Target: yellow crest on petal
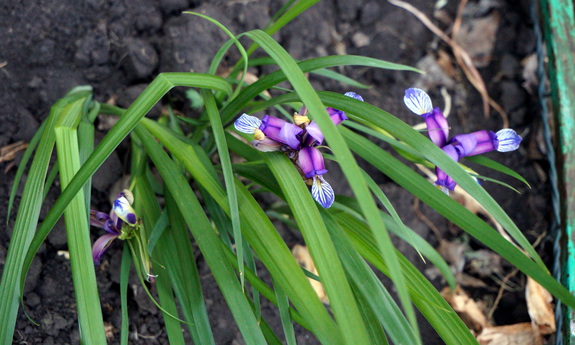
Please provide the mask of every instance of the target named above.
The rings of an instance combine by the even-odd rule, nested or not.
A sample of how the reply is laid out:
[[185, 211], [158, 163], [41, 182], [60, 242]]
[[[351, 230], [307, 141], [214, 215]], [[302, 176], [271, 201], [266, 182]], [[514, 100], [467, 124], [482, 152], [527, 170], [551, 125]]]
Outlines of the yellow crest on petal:
[[260, 129], [256, 129], [254, 132], [254, 139], [261, 141], [265, 139], [265, 134]]

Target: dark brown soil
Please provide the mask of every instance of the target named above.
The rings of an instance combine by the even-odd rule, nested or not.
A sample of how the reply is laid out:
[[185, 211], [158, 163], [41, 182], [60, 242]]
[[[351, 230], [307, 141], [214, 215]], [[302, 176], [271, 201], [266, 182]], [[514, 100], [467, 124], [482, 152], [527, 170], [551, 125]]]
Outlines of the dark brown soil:
[[[68, 0], [53, 1], [9, 0], [0, 5], [0, 147], [21, 140], [29, 141], [53, 103], [73, 87], [88, 84], [94, 87], [96, 99], [104, 102], [115, 96], [118, 105], [127, 106], [158, 73], [166, 71], [207, 71], [211, 59], [226, 37], [212, 24], [180, 12], [189, 9], [214, 17], [236, 33], [263, 27], [284, 1], [260, 0], [251, 1], [153, 0], [80, 1]], [[491, 183], [485, 183], [486, 188], [533, 241], [548, 228], [549, 195], [544, 172], [546, 163], [540, 149], [540, 129], [535, 97], [524, 86], [523, 61], [535, 51], [535, 40], [526, 2], [500, 1], [471, 1], [466, 16], [471, 21], [495, 15], [500, 19], [495, 32], [493, 52], [478, 57], [487, 62], [480, 70], [493, 98], [507, 110], [511, 125], [525, 138], [522, 149], [512, 154], [491, 156], [523, 175], [534, 187], [530, 189], [504, 176], [480, 170], [519, 188], [521, 195]], [[449, 54], [449, 49], [412, 15], [383, 1], [369, 0], [323, 0], [274, 36], [297, 59], [336, 54], [359, 54], [414, 66], [436, 58], [440, 49]], [[69, 262], [57, 252], [67, 249], [63, 223], [59, 223], [42, 247], [31, 269], [25, 293], [25, 309], [41, 326], [32, 325], [21, 311], [17, 323], [14, 344], [78, 344], [79, 340]], [[452, 134], [484, 129], [497, 130], [502, 126], [501, 118], [493, 111], [489, 119], [483, 117], [480, 98], [455, 64], [456, 75], [446, 77], [441, 73], [427, 73], [432, 78], [424, 79], [413, 73], [345, 67], [339, 71], [373, 87], [361, 92], [366, 101], [377, 105], [412, 124], [419, 120], [405, 109], [402, 100], [404, 89], [418, 83], [429, 90], [436, 105], [443, 107], [439, 88], [445, 86], [454, 99], [451, 118]], [[161, 316], [134, 279], [130, 286], [130, 344], [167, 344]], [[119, 282], [120, 245], [115, 244], [106, 255], [97, 272], [105, 321], [109, 325], [111, 345], [119, 342], [120, 313]], [[205, 264], [200, 257], [198, 264], [211, 323], [217, 344], [242, 344], [243, 340]], [[374, 176], [380, 182], [405, 222], [436, 246], [438, 239], [414, 213], [412, 197], [382, 176]], [[93, 204], [105, 210], [108, 206], [107, 192], [125, 170], [126, 158], [115, 154], [95, 176]], [[505, 293], [494, 316], [499, 325], [529, 320], [522, 291]], [[16, 167], [1, 172], [0, 185], [0, 224], [5, 224], [8, 198]], [[449, 240], [461, 237], [461, 232], [422, 205], [421, 210], [441, 231], [443, 237]], [[15, 217], [14, 211], [0, 235], [0, 269], [3, 265]], [[344, 92], [350, 88], [330, 80], [317, 78], [312, 81], [317, 89]], [[453, 20], [457, 3], [450, 3], [435, 20], [445, 30]], [[398, 240], [398, 247], [425, 273], [429, 269], [412, 249]], [[281, 335], [281, 325], [274, 309], [264, 303], [263, 315]], [[443, 343], [425, 322], [421, 327], [426, 345]], [[433, 18], [434, 2], [418, 0], [411, 3]], [[298, 344], [317, 344], [313, 336], [297, 328]], [[475, 298], [488, 300], [494, 294], [489, 288], [472, 289]], [[54, 187], [49, 196], [41, 218], [59, 193]], [[549, 258], [550, 245], [545, 240], [539, 248]], [[472, 239], [469, 246], [474, 250], [484, 248]], [[487, 278], [483, 282], [497, 290], [497, 283]], [[431, 278], [440, 290], [445, 284], [438, 278]], [[2, 171], [12, 162], [0, 163]], [[513, 280], [521, 285], [522, 281], [519, 275]]]

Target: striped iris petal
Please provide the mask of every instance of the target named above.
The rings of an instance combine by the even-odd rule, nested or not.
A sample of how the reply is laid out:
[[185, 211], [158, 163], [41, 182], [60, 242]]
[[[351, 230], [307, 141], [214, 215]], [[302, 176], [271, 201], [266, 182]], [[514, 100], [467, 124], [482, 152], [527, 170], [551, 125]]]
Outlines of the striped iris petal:
[[364, 101], [362, 97], [358, 94], [354, 92], [346, 92], [344, 95], [355, 99], [360, 101]]
[[404, 100], [405, 105], [413, 112], [418, 115], [422, 115], [428, 113], [430, 113], [433, 109], [431, 100], [428, 94], [424, 91], [420, 89], [416, 88], [410, 88], [405, 91]]
[[497, 151], [502, 152], [507, 152], [516, 150], [519, 146], [522, 140], [522, 138], [518, 135], [516, 133], [513, 129], [503, 129], [497, 132], [496, 135], [498, 142]]
[[330, 184], [324, 180], [322, 176], [314, 176], [311, 191], [313, 197], [322, 207], [327, 208], [331, 207], [334, 201], [335, 197], [334, 192]]
[[254, 134], [256, 130], [260, 127], [261, 123], [262, 123], [260, 119], [254, 116], [251, 116], [244, 113], [235, 121], [234, 126], [239, 132], [250, 134]]

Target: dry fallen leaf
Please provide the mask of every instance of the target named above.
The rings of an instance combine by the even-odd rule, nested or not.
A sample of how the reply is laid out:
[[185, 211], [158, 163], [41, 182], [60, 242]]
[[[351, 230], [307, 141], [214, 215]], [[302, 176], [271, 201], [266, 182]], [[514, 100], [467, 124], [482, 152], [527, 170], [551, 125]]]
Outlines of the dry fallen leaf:
[[456, 273], [462, 272], [465, 265], [465, 258], [464, 254], [469, 248], [467, 243], [461, 242], [453, 242], [440, 239], [439, 242], [439, 246], [437, 249], [441, 256], [450, 263], [451, 266], [455, 269]]
[[28, 147], [28, 143], [26, 143], [23, 141], [18, 141], [0, 148], [0, 162], [10, 161], [15, 159], [17, 152], [24, 150]]
[[461, 28], [457, 33], [455, 40], [470, 56], [475, 66], [479, 68], [488, 66], [491, 61], [493, 49], [495, 44], [496, 34], [499, 27], [500, 19], [500, 14], [496, 11], [492, 11], [489, 15], [479, 18], [465, 18], [462, 22]]
[[[292, 249], [292, 254], [298, 263], [307, 270], [312, 273], [319, 276], [316, 268], [312, 258], [307, 247], [299, 245], [295, 245]], [[309, 277], [308, 279], [319, 298], [322, 302], [328, 304], [329, 301], [322, 284], [318, 281]]]
[[541, 344], [541, 337], [535, 333], [530, 323], [521, 323], [512, 325], [492, 327], [485, 327], [481, 333], [477, 337], [478, 342], [482, 345], [537, 345]]
[[479, 332], [486, 327], [490, 327], [490, 324], [483, 311], [481, 306], [468, 296], [466, 292], [461, 287], [457, 286], [455, 290], [451, 290], [448, 286], [441, 291], [441, 294], [451, 306], [458, 314], [467, 327], [476, 332]]
[[553, 298], [551, 294], [538, 283], [528, 276], [528, 279], [526, 289], [526, 297], [528, 312], [531, 318], [533, 326], [538, 328], [540, 334], [545, 335], [554, 333], [556, 330], [555, 318], [552, 303]]

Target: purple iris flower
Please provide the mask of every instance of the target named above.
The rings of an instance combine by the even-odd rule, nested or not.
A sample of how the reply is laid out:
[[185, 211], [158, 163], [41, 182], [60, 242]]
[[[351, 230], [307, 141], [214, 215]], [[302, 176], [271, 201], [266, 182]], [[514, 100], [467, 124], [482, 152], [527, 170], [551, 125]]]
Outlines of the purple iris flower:
[[110, 246], [115, 239], [119, 238], [123, 240], [131, 237], [133, 229], [137, 226], [138, 220], [134, 210], [131, 205], [133, 202], [133, 196], [130, 191], [124, 190], [118, 194], [116, 199], [113, 204], [113, 207], [109, 214], [94, 210], [90, 210], [90, 225], [104, 229], [107, 233], [97, 239], [92, 248], [92, 254], [95, 265], [99, 265], [102, 256]]
[[[324, 142], [324, 135], [315, 121], [311, 121], [307, 116], [308, 110], [304, 105], [299, 112], [294, 114], [294, 124], [272, 116], [266, 115], [260, 120], [256, 117], [244, 114], [234, 122], [235, 129], [243, 133], [254, 134], [254, 139], [251, 143], [253, 147], [263, 152], [278, 151], [285, 152], [299, 168], [304, 178], [311, 186], [311, 193], [315, 200], [325, 208], [329, 208], [333, 204], [335, 196], [332, 187], [322, 176], [327, 173], [322, 155], [318, 148]], [[332, 108], [325, 108], [336, 127], [343, 121], [348, 119], [343, 111]], [[355, 93], [349, 91], [346, 96], [362, 101], [362, 97]]]
[[[449, 156], [454, 160], [459, 161], [462, 157], [477, 155], [496, 150], [500, 152], [507, 152], [516, 150], [523, 139], [512, 129], [503, 129], [495, 133], [491, 131], [485, 130], [455, 136], [448, 141], [449, 129], [447, 121], [440, 109], [432, 107], [431, 99], [425, 91], [415, 88], [410, 88], [405, 91], [404, 102], [411, 111], [420, 116], [425, 120], [429, 136], [433, 143], [439, 147]], [[440, 169], [436, 167], [437, 180], [434, 184], [447, 193], [454, 190], [456, 183], [453, 179]]]

